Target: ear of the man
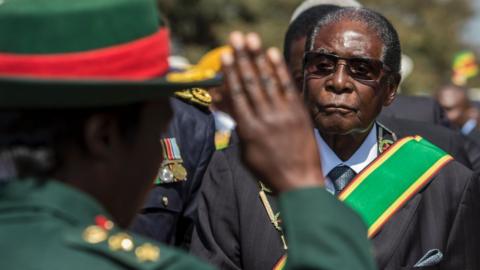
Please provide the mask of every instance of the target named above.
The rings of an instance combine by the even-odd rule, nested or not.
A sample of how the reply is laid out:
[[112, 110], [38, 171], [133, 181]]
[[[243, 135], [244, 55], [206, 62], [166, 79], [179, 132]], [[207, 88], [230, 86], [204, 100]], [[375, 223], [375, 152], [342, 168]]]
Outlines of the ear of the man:
[[98, 161], [103, 160], [107, 160], [115, 156], [122, 142], [118, 127], [118, 119], [113, 115], [106, 113], [92, 115], [85, 123], [84, 132], [84, 139], [86, 151], [90, 158], [92, 158]]
[[397, 92], [401, 79], [401, 75], [397, 73], [389, 76], [386, 83], [386, 88], [387, 94], [384, 101], [383, 105], [385, 106], [389, 106], [394, 100], [397, 94]]

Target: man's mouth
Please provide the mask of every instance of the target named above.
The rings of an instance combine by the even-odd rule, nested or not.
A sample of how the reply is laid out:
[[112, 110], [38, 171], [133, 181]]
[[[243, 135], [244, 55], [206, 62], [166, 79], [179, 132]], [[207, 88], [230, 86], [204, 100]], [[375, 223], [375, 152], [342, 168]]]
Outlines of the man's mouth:
[[342, 104], [326, 104], [328, 105], [318, 106], [319, 111], [322, 112], [329, 114], [345, 114], [354, 113], [358, 110], [350, 106]]

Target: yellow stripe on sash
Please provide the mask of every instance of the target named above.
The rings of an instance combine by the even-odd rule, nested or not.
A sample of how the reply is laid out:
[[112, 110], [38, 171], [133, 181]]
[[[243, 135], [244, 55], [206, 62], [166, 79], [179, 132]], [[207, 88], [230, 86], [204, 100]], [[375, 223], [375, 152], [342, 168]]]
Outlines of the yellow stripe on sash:
[[454, 159], [448, 155], [439, 160], [427, 171], [408, 189], [382, 214], [376, 222], [369, 227], [368, 232], [368, 237], [370, 238], [375, 235], [378, 231], [399, 208], [422, 188], [427, 184], [432, 177], [447, 163]]
[[368, 176], [385, 162], [389, 158], [393, 155], [405, 144], [410, 141], [414, 139], [413, 137], [407, 137], [400, 140], [395, 144], [390, 147], [385, 153], [372, 163], [355, 178], [339, 195], [338, 198], [342, 201], [350, 195]]
[[452, 157], [420, 136], [411, 136], [399, 140], [388, 149], [359, 174], [338, 196], [339, 200], [343, 201], [350, 206], [360, 214], [368, 226], [368, 236], [372, 238], [390, 218], [395, 213], [414, 195], [424, 187], [443, 166], [453, 159]]

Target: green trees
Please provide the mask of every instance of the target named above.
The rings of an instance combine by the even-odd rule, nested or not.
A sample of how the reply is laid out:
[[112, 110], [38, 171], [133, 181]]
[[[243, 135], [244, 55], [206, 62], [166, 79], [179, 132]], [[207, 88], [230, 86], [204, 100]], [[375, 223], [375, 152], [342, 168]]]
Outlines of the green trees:
[[404, 53], [408, 55], [413, 59], [415, 64], [414, 71], [404, 83], [404, 90], [409, 93], [418, 92], [429, 93], [440, 85], [450, 80], [452, 62], [455, 54], [461, 50], [467, 48], [461, 41], [462, 28], [471, 15], [470, 0], [404, 0], [400, 1], [390, 0], [363, 0], [364, 4], [380, 12], [390, 19], [399, 32], [402, 43]]
[[[415, 64], [414, 71], [404, 83], [403, 91], [409, 93], [429, 93], [444, 82], [449, 80], [452, 60], [455, 53], [468, 47], [461, 42], [461, 32], [465, 23], [472, 15], [470, 0], [361, 0], [364, 5], [380, 12], [390, 19], [399, 32], [402, 41], [403, 51], [413, 59]], [[162, 0], [158, 2], [174, 26], [173, 33], [176, 38], [176, 48], [180, 48], [178, 54], [186, 55], [190, 60], [195, 62], [202, 53], [211, 48], [223, 44], [228, 32], [234, 29], [259, 32], [268, 46], [282, 46], [284, 34], [292, 12], [302, 2], [298, 0]]]

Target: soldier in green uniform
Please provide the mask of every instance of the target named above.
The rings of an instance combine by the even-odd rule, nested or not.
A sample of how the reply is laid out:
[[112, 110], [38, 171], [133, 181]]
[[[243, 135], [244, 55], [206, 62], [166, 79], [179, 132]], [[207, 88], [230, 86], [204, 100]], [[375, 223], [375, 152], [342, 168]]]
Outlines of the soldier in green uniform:
[[[155, 2], [148, 0], [47, 0], [6, 0], [0, 2], [0, 166], [2, 180], [0, 191], [0, 269], [206, 269], [210, 267], [190, 256], [124, 231], [141, 205], [152, 184], [162, 160], [160, 135], [166, 128], [172, 113], [169, 104], [169, 95], [175, 90], [193, 87], [207, 87], [216, 83], [208, 71], [200, 78], [185, 78], [168, 72], [168, 29], [158, 26], [159, 16], [155, 10]], [[244, 143], [246, 162], [273, 188], [280, 193], [280, 205], [284, 214], [284, 223], [291, 247], [286, 268], [293, 269], [373, 269], [365, 228], [358, 216], [322, 189], [323, 179], [310, 123], [277, 50], [267, 56], [261, 52], [257, 36], [245, 43], [240, 33], [232, 36], [235, 53], [226, 55], [224, 61], [227, 98], [231, 100], [241, 139]], [[299, 144], [312, 146], [292, 155], [286, 167], [285, 153], [294, 153]], [[263, 113], [256, 115], [253, 108], [262, 109]], [[264, 119], [270, 114], [274, 122]], [[275, 147], [287, 141], [284, 148]], [[254, 70], [261, 70], [260, 76]]]

